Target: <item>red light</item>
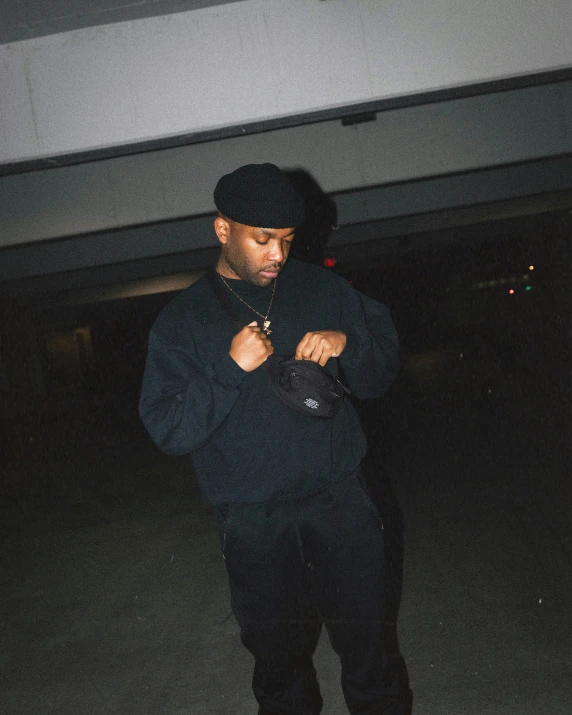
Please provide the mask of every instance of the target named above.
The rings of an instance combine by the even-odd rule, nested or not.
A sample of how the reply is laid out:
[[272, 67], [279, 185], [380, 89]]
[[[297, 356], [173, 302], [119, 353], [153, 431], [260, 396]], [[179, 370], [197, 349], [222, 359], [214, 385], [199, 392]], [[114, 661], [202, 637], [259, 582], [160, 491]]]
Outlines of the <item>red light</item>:
[[323, 263], [326, 268], [332, 268], [336, 265], [337, 261], [337, 259], [332, 257], [327, 257], [329, 258], [325, 258]]
[[515, 293], [514, 289], [510, 289], [509, 291], [509, 295], [510, 293], [511, 295]]

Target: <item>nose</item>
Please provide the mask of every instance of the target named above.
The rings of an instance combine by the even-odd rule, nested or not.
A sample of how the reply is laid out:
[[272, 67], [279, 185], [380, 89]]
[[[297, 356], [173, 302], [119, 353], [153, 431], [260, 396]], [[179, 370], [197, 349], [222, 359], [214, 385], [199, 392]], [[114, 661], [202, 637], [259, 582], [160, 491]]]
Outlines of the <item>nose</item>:
[[273, 263], [282, 263], [284, 259], [284, 250], [280, 241], [269, 241], [268, 245], [269, 249], [267, 255], [268, 260]]

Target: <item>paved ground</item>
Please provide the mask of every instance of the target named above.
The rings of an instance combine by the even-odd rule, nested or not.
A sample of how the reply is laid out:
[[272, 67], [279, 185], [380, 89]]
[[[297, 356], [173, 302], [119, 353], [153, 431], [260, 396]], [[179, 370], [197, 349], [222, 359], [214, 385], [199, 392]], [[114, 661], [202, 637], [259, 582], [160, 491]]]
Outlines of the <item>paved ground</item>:
[[[553, 394], [521, 364], [518, 369], [481, 355], [439, 351], [412, 356], [387, 400], [368, 411], [368, 424], [379, 426], [375, 444], [386, 459], [386, 473], [394, 486], [405, 524], [405, 568], [398, 628], [400, 648], [407, 664], [416, 715], [570, 715], [572, 698], [572, 507], [570, 425], [555, 407]], [[201, 502], [188, 475], [188, 460], [164, 458], [138, 432], [111, 431], [95, 449], [69, 447], [69, 459], [57, 462], [60, 470], [71, 464], [84, 498], [7, 513], [1, 530], [0, 653], [0, 710], [7, 715], [256, 715], [256, 706], [250, 692], [251, 658], [239, 643], [237, 628], [229, 610], [226, 578], [212, 515]], [[327, 715], [346, 714], [339, 685], [339, 667], [324, 634], [315, 657]], [[85, 498], [87, 483], [98, 498]]]

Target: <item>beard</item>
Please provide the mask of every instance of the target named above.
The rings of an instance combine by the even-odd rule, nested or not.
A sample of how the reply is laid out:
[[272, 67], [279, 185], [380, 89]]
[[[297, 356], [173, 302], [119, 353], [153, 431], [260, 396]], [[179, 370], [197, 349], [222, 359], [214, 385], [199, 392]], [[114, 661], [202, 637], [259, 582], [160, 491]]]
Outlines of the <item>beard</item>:
[[256, 286], [265, 287], [271, 284], [274, 279], [265, 277], [261, 275], [261, 270], [272, 270], [280, 272], [283, 266], [283, 263], [270, 266], [265, 266], [262, 268], [256, 267], [249, 261], [247, 257], [240, 253], [236, 253], [228, 246], [227, 251], [223, 250], [222, 257], [227, 266], [242, 280]]

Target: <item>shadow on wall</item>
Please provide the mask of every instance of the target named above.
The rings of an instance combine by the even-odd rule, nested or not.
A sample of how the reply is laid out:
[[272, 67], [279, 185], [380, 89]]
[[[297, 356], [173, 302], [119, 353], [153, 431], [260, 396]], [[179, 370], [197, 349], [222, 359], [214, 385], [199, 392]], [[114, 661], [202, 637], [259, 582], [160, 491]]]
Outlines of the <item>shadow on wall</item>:
[[[398, 679], [401, 689], [400, 699], [404, 704], [405, 715], [411, 712], [413, 696], [409, 686], [409, 679], [405, 661], [400, 651], [397, 635], [397, 622], [401, 599], [403, 576], [403, 518], [388, 474], [384, 472], [381, 441], [373, 425], [377, 425], [376, 406], [372, 404], [360, 409], [370, 448], [367, 457], [362, 466], [362, 479], [381, 515], [385, 525], [387, 575], [386, 592], [386, 610], [385, 633], [391, 657], [391, 667], [399, 673]], [[327, 247], [332, 231], [337, 228], [337, 208], [333, 200], [324, 193], [314, 178], [304, 170], [294, 170], [286, 172], [305, 201], [306, 209], [306, 220], [297, 230], [290, 255], [300, 260], [323, 266]]]
[[316, 181], [308, 172], [300, 169], [285, 172], [290, 178], [298, 192], [304, 199], [306, 207], [306, 219], [302, 225], [298, 227], [290, 255], [295, 258], [310, 263], [322, 265], [324, 259], [326, 246], [333, 230], [337, 228], [337, 208], [334, 202], [325, 194]]

